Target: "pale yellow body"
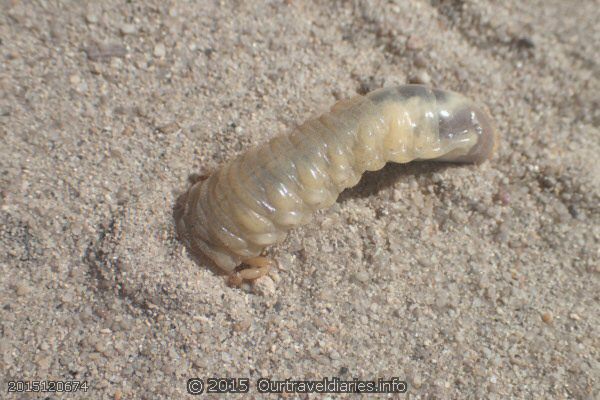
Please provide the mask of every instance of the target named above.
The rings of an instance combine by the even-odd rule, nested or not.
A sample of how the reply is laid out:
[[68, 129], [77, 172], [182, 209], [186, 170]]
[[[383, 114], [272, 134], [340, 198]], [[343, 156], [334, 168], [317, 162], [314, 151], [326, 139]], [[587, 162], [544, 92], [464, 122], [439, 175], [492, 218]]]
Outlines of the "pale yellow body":
[[205, 180], [195, 183], [184, 196], [177, 222], [179, 234], [192, 251], [204, 253], [228, 274], [246, 260], [256, 260], [266, 246], [282, 241], [289, 229], [309, 222], [314, 211], [332, 205], [341, 191], [356, 184], [365, 170], [379, 170], [388, 162], [406, 163], [416, 159], [434, 159], [448, 161], [479, 161], [488, 157], [493, 147], [495, 134], [487, 115], [463, 96], [450, 92], [437, 91], [416, 84], [384, 89], [337, 103], [329, 112], [300, 126], [289, 135], [277, 137], [229, 162]]

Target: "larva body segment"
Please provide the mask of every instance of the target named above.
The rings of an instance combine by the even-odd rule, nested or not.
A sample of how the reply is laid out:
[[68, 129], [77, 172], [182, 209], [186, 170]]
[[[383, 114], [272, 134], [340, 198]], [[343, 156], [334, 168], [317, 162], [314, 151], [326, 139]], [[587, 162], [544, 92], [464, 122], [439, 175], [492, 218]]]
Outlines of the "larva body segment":
[[496, 134], [488, 114], [460, 94], [433, 89], [419, 85], [407, 85], [377, 90], [366, 95], [339, 102], [329, 112], [298, 127], [289, 135], [276, 137], [259, 147], [252, 149], [229, 162], [206, 179], [195, 183], [181, 199], [180, 210], [176, 216], [179, 235], [193, 252], [202, 252], [216, 263], [224, 272], [232, 273], [238, 265], [259, 255], [265, 247], [283, 240], [290, 229], [308, 223], [315, 210], [331, 206], [343, 190], [356, 185], [364, 171], [381, 169], [387, 162], [405, 163], [414, 160], [436, 160], [456, 162], [482, 162], [491, 155], [496, 141]]

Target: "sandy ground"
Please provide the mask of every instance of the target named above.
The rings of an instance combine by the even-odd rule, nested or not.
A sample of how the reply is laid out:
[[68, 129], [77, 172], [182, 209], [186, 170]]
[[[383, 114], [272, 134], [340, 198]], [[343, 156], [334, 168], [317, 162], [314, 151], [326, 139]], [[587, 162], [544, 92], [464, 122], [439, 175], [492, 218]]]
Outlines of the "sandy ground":
[[[0, 133], [1, 137], [0, 392], [5, 394], [10, 380], [86, 380], [91, 388], [68, 398], [185, 398], [188, 377], [247, 377], [253, 382], [260, 377], [307, 379], [330, 377], [372, 379], [398, 377], [408, 382], [408, 398], [552, 398], [596, 399], [600, 397], [600, 166], [599, 2], [562, 0], [319, 2], [286, 1], [256, 2], [73, 2], [3, 0], [0, 13]], [[337, 100], [374, 88], [419, 80], [467, 94], [490, 107], [502, 138], [496, 157], [478, 167], [431, 164], [390, 165], [376, 173], [368, 173], [357, 187], [345, 192], [331, 209], [318, 213], [312, 224], [292, 232], [284, 243], [268, 250], [280, 267], [255, 285], [234, 289], [204, 265], [195, 263], [175, 237], [172, 215], [175, 197], [186, 189], [189, 175], [208, 172], [229, 158], [327, 109]]]

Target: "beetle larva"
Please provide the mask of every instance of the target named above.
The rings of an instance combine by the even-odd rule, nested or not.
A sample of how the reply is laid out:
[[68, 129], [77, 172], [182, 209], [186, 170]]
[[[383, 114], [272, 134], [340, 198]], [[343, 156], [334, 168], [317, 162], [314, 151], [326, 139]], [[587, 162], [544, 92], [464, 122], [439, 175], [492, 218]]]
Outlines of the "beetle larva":
[[[258, 268], [268, 266], [268, 259], [259, 256], [265, 247], [282, 241], [289, 229], [309, 222], [314, 211], [332, 205], [342, 190], [356, 185], [364, 171], [380, 170], [387, 162], [406, 163], [413, 160], [431, 160], [480, 163], [491, 156], [496, 140], [496, 134], [489, 115], [467, 98], [457, 93], [433, 89], [418, 84], [376, 90], [366, 95], [338, 102], [328, 113], [304, 123], [288, 135], [275, 137], [260, 147], [254, 148], [234, 159], [204, 180], [196, 182], [180, 199], [176, 217], [179, 236], [193, 253], [201, 252], [214, 261], [224, 272], [231, 273], [242, 263]], [[249, 269], [243, 278], [255, 278], [261, 274]]]

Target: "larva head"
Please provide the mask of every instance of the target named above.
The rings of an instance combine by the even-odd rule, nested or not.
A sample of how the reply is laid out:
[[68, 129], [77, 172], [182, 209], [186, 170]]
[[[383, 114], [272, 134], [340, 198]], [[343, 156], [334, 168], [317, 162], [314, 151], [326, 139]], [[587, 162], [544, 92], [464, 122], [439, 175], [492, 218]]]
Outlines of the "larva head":
[[480, 163], [490, 158], [495, 148], [497, 140], [497, 134], [491, 118], [487, 112], [462, 95], [453, 92], [438, 90], [433, 90], [436, 98], [440, 139], [457, 143], [463, 141], [470, 146], [465, 154], [465, 147], [458, 148], [437, 159], [443, 161], [475, 163]]

